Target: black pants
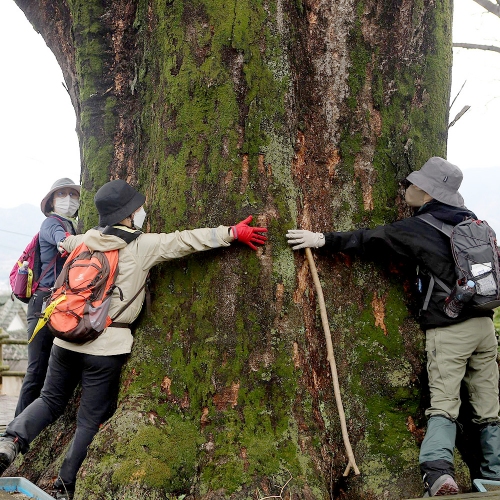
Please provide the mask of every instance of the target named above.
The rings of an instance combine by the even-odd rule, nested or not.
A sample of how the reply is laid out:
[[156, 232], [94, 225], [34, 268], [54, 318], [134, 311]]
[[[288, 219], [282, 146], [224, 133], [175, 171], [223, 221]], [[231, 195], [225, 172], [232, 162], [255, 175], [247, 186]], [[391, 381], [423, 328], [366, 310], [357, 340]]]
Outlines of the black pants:
[[120, 374], [126, 355], [98, 356], [74, 352], [54, 345], [51, 352], [47, 374], [41, 395], [8, 425], [6, 434], [13, 437], [18, 437], [23, 454], [29, 449], [29, 445], [42, 430], [57, 419], [63, 412], [76, 386], [81, 381], [82, 391], [77, 418], [77, 425], [74, 438], [63, 462], [59, 475], [66, 485], [74, 485], [77, 472], [86, 456], [88, 447], [100, 426], [109, 416], [117, 393]]
[[[15, 417], [19, 414], [37, 398], [39, 397], [43, 386], [47, 370], [50, 353], [54, 338], [48, 327], [43, 327], [36, 335], [32, 342], [28, 344], [28, 364], [19, 397], [15, 413]], [[28, 339], [29, 341], [38, 322], [38, 315], [41, 311], [43, 299], [51, 293], [48, 291], [37, 291], [31, 298], [28, 305], [27, 316], [28, 325], [27, 329]]]

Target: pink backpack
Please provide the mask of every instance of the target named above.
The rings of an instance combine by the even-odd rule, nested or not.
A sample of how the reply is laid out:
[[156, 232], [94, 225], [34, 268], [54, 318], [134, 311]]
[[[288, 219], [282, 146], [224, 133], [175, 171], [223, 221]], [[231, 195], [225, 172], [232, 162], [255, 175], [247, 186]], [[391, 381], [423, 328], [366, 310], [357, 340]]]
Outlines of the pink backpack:
[[[26, 247], [10, 272], [10, 284], [13, 295], [23, 302], [28, 303], [31, 297], [36, 290], [39, 283], [49, 270], [55, 267], [59, 253], [56, 254], [42, 274], [41, 272], [41, 264], [39, 238], [39, 233], [37, 233]], [[63, 227], [65, 226], [58, 218], [54, 217]]]

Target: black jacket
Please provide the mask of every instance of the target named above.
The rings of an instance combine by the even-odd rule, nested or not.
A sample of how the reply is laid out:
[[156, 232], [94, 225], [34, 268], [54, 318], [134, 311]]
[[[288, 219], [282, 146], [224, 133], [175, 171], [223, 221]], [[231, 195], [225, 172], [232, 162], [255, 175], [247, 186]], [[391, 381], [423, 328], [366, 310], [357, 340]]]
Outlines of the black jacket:
[[[388, 259], [409, 262], [423, 269], [429, 270], [449, 287], [453, 288], [455, 277], [455, 266], [448, 237], [427, 223], [416, 217], [410, 217], [391, 224], [377, 227], [373, 229], [362, 229], [349, 232], [337, 232], [325, 233], [325, 251], [342, 252], [360, 256], [372, 260], [383, 260]], [[465, 306], [458, 318], [450, 318], [443, 312], [445, 293], [433, 293], [426, 312], [421, 310], [418, 319], [423, 330], [462, 322], [473, 317], [492, 316], [493, 311], [482, 311]], [[420, 208], [416, 215], [430, 212], [434, 217], [454, 226], [468, 217], [477, 218], [472, 212], [465, 208], [453, 207], [434, 200]], [[427, 289], [427, 281], [424, 280], [422, 303]], [[440, 288], [435, 285], [435, 292]]]

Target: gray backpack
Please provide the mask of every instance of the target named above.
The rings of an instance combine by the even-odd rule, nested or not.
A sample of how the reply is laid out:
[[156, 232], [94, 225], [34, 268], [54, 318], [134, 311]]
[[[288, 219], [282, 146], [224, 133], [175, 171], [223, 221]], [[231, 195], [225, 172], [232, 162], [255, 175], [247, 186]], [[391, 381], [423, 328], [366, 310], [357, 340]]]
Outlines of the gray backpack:
[[[488, 310], [500, 306], [500, 276], [499, 253], [496, 240], [496, 234], [486, 222], [470, 218], [454, 226], [445, 223], [430, 214], [422, 214], [417, 217], [440, 231], [449, 237], [456, 268], [456, 279], [472, 280], [476, 285], [476, 292], [470, 302], [473, 307]], [[426, 311], [435, 283], [448, 294], [452, 291], [437, 277], [430, 273], [429, 287], [424, 302], [423, 309]]]

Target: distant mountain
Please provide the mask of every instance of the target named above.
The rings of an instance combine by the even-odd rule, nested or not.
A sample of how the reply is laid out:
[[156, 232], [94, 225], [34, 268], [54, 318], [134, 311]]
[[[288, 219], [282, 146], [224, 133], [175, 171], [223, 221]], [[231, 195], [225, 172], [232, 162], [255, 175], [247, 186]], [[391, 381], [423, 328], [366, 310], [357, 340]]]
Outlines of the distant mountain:
[[8, 290], [9, 274], [16, 260], [29, 242], [39, 230], [41, 224], [45, 218], [39, 207], [28, 204], [23, 204], [18, 207], [9, 209], [0, 208], [0, 292]]

